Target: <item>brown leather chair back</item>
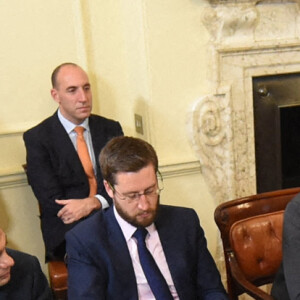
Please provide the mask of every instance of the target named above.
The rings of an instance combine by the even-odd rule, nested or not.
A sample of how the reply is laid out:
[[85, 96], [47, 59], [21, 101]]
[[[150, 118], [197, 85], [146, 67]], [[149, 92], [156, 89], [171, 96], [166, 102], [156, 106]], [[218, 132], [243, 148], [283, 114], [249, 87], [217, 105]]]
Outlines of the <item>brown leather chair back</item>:
[[283, 190], [269, 192], [241, 198], [223, 203], [218, 206], [215, 211], [215, 220], [220, 232], [223, 245], [226, 269], [228, 293], [232, 300], [237, 300], [239, 295], [243, 293], [248, 294], [256, 299], [274, 299], [260, 288], [261, 285], [272, 283], [282, 259], [282, 230], [284, 210], [287, 204], [296, 194], [300, 192], [300, 188], [292, 188]]

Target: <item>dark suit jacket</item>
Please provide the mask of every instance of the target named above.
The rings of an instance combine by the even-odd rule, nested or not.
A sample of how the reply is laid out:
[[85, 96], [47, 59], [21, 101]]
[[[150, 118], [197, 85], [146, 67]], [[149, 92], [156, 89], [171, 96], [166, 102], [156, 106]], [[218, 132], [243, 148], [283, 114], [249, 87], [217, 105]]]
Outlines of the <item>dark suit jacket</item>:
[[46, 278], [42, 271], [38, 260], [36, 257], [14, 250], [10, 249], [6, 249], [8, 254], [14, 259], [15, 263], [11, 270], [11, 278], [9, 282], [5, 285], [0, 288], [0, 299], [3, 300], [49, 300], [53, 299], [52, 294], [50, 289]]
[[[71, 230], [66, 234], [68, 265], [68, 293], [69, 299], [74, 300], [78, 299], [82, 300], [86, 299], [133, 300], [138, 299], [137, 285], [134, 271], [126, 241], [113, 213], [113, 206], [107, 210], [98, 212]], [[197, 299], [214, 300], [228, 299], [223, 287], [215, 264], [207, 248], [206, 240], [195, 211], [191, 209], [167, 206], [161, 204], [155, 224], [158, 231], [172, 277], [174, 283], [180, 299], [185, 300]]]
[[[89, 183], [77, 153], [67, 133], [59, 120], [56, 112], [55, 114], [33, 128], [24, 133], [24, 139], [27, 152], [27, 177], [35, 195], [39, 202], [41, 213], [41, 226], [46, 249], [46, 256], [50, 261], [53, 256], [63, 257], [65, 252], [64, 245], [64, 234], [77, 223], [66, 225], [56, 215], [62, 207], [55, 203], [55, 199], [77, 199], [88, 197], [89, 193]], [[96, 115], [91, 115], [89, 119], [89, 125], [91, 133], [93, 146], [96, 159], [97, 169], [98, 194], [103, 195], [111, 204], [111, 200], [106, 193], [103, 185], [103, 181], [99, 166], [98, 155], [105, 144], [112, 138], [116, 136], [123, 135], [122, 129], [119, 123]]]
[[297, 194], [291, 201], [287, 206], [284, 214], [283, 235], [283, 258], [281, 266], [278, 271], [275, 279], [273, 284], [271, 293], [274, 298], [278, 300], [290, 300], [300, 299], [300, 229], [300, 194]]

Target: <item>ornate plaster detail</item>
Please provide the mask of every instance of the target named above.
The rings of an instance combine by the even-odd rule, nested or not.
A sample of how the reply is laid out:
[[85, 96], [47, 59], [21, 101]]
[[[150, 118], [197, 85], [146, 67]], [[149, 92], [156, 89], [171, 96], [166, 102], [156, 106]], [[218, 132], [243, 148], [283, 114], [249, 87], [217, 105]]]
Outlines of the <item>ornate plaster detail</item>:
[[210, 95], [203, 96], [196, 100], [189, 120], [191, 131], [190, 136], [203, 170], [203, 174], [214, 197], [220, 202], [256, 193], [253, 105], [252, 88], [252, 77], [257, 76], [295, 72], [300, 71], [300, 41], [299, 37], [300, 27], [300, 16], [298, 3], [291, 2], [269, 3], [244, 2], [234, 5], [219, 5], [208, 7], [204, 14], [203, 21], [211, 34], [212, 38], [208, 46], [210, 53], [210, 63], [208, 67], [209, 80], [213, 91]]
[[245, 5], [230, 7], [226, 6], [210, 7], [206, 8], [203, 14], [202, 19], [203, 23], [209, 32], [213, 41], [216, 42], [228, 42], [235, 38], [239, 40], [244, 39], [254, 38], [254, 31], [258, 21], [258, 12], [255, 6], [249, 5], [243, 4]]
[[298, 0], [209, 0], [209, 2], [213, 5], [232, 5], [247, 4], [251, 4], [255, 5], [261, 3], [267, 4], [274, 3], [280, 4], [283, 3], [298, 3], [298, 5], [300, 1]]
[[224, 198], [228, 199], [232, 193], [231, 189], [232, 185], [234, 164], [232, 147], [232, 132], [231, 127], [232, 113], [228, 94], [220, 94], [218, 95], [211, 95], [202, 97], [195, 102], [189, 117], [189, 124], [192, 138], [191, 142], [199, 158], [205, 180], [206, 180], [211, 191], [218, 203], [222, 202]]

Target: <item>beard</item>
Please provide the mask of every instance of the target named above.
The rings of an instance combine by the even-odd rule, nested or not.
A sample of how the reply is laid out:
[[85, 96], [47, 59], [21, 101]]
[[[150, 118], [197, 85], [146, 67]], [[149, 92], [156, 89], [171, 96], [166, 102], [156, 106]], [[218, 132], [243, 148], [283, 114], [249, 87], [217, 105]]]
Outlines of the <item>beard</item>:
[[[134, 215], [129, 215], [127, 211], [126, 211], [119, 205], [117, 201], [114, 201], [114, 204], [117, 211], [120, 216], [127, 222], [135, 227], [147, 227], [151, 225], [156, 219], [157, 214], [159, 207], [160, 200], [158, 195], [158, 197], [157, 202], [155, 207], [154, 208], [139, 212]], [[148, 216], [144, 217], [144, 215], [145, 214]]]

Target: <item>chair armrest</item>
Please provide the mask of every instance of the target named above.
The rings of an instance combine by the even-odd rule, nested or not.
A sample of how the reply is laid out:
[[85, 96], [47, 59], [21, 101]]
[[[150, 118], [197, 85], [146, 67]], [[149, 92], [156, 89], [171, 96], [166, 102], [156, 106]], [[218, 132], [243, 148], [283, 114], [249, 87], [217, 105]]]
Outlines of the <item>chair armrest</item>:
[[260, 300], [274, 300], [274, 298], [270, 295], [265, 292], [264, 291], [253, 284], [244, 276], [233, 254], [231, 254], [229, 258], [229, 266], [230, 264], [231, 274], [233, 279], [244, 291], [255, 299]]
[[50, 283], [51, 288], [53, 292], [57, 297], [57, 298], [61, 298], [62, 296], [60, 295], [65, 295], [67, 291], [67, 285], [68, 273], [66, 265], [63, 261], [51, 261], [49, 262], [48, 263], [48, 267]]

